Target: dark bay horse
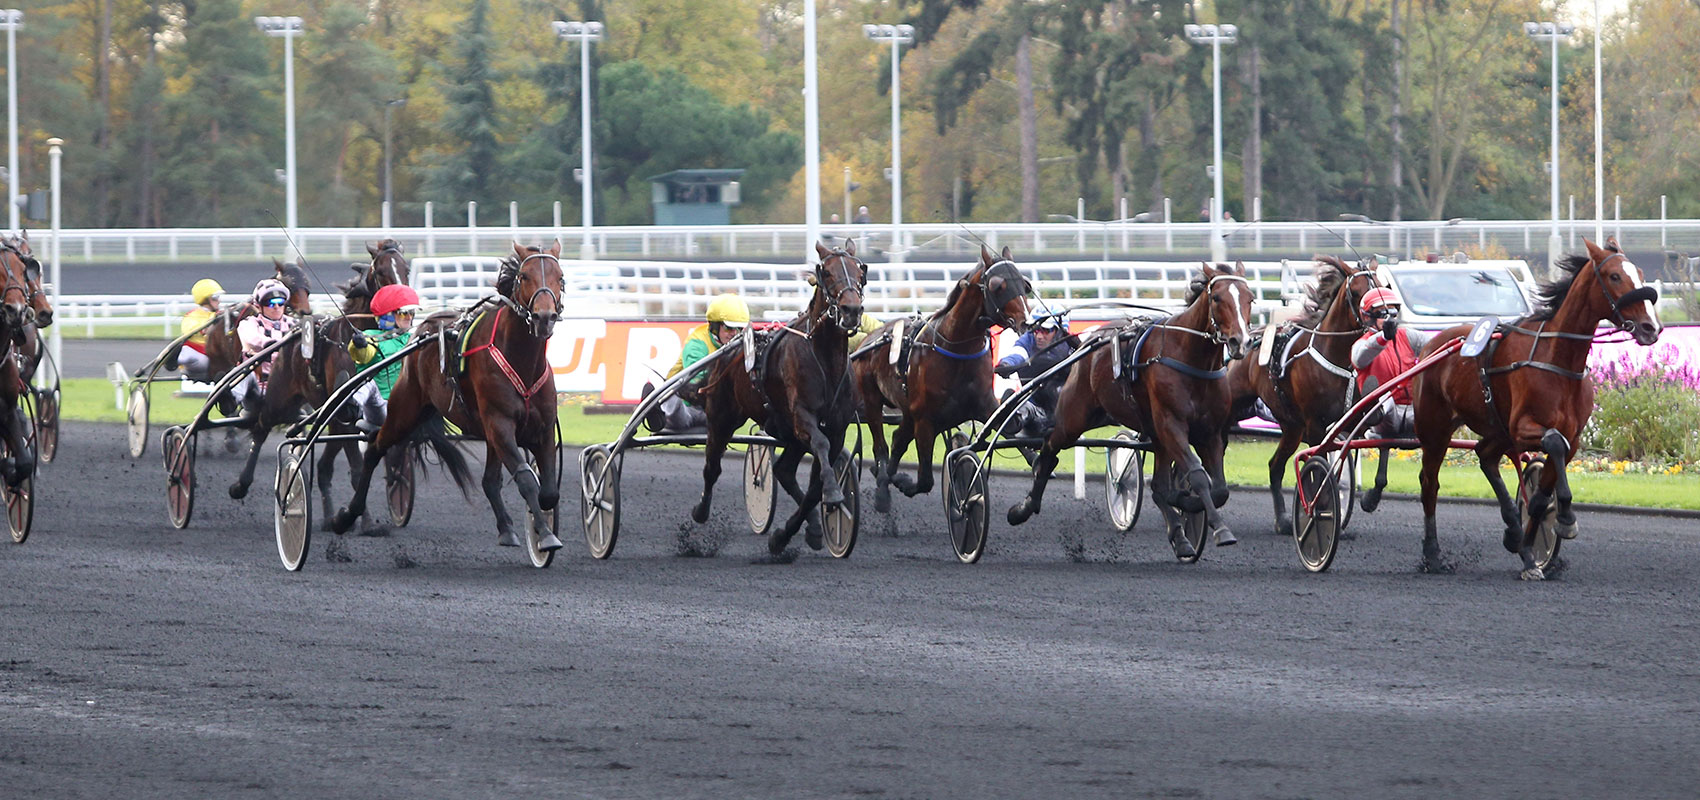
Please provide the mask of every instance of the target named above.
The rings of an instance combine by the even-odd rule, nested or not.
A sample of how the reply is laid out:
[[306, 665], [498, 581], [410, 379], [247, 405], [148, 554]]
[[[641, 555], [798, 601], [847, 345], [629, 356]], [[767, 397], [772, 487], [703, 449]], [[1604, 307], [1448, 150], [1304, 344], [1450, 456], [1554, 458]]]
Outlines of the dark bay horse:
[[[1035, 460], [1033, 482], [1029, 495], [1008, 510], [1007, 522], [1018, 526], [1040, 510], [1043, 494], [1061, 450], [1076, 441], [1085, 431], [1113, 422], [1134, 429], [1152, 443], [1154, 458], [1152, 495], [1167, 524], [1170, 542], [1178, 557], [1191, 559], [1198, 554], [1184, 536], [1177, 506], [1203, 512], [1219, 546], [1236, 542], [1217, 512], [1229, 494], [1221, 467], [1230, 417], [1230, 398], [1224, 377], [1226, 361], [1244, 356], [1253, 297], [1242, 266], [1204, 264], [1189, 286], [1184, 310], [1164, 320], [1101, 330], [1098, 336], [1116, 336], [1115, 346], [1101, 344], [1072, 367], [1059, 395], [1054, 426]], [[1171, 485], [1171, 466], [1181, 463], [1192, 493]]]
[[[767, 433], [777, 440], [780, 453], [772, 473], [799, 507], [782, 526], [769, 534], [769, 553], [780, 555], [806, 519], [809, 527], [804, 540], [814, 550], [823, 547], [818, 503], [834, 506], [845, 501], [835, 476], [846, 433], [855, 416], [856, 398], [849, 384], [848, 338], [860, 325], [867, 268], [857, 257], [853, 239], [837, 250], [815, 244], [819, 261], [809, 280], [815, 287], [806, 311], [769, 335], [773, 337], [766, 349], [758, 352], [760, 384], [745, 367], [742, 353], [733, 353], [709, 367], [702, 391], [708, 425], [703, 493], [691, 516], [699, 524], [708, 520], [714, 484], [722, 471], [721, 460], [730, 439], [744, 420], [760, 420]], [[795, 475], [805, 452], [814, 456], [807, 491], [800, 490]]]
[[28, 332], [35, 328], [35, 313], [32, 307], [30, 268], [25, 261], [35, 261], [13, 246], [0, 246], [0, 434], [5, 440], [11, 454], [0, 460], [0, 477], [9, 486], [16, 487], [36, 470], [36, 454], [30, 441], [31, 422], [19, 400], [29, 391], [23, 372], [22, 359], [17, 356]]
[[[209, 363], [209, 381], [216, 381], [243, 360], [242, 347], [236, 335], [237, 323], [258, 311], [246, 297], [243, 302], [219, 314], [206, 330], [206, 353]], [[287, 308], [290, 314], [300, 317], [311, 315], [310, 288], [307, 272], [300, 259], [293, 263], [286, 263], [274, 258], [274, 277], [288, 288], [290, 296]]]
[[1272, 352], [1266, 365], [1250, 357], [1230, 363], [1227, 379], [1237, 421], [1250, 415], [1257, 399], [1261, 399], [1281, 427], [1281, 437], [1268, 465], [1277, 528], [1282, 536], [1292, 536], [1292, 522], [1286, 511], [1282, 488], [1283, 478], [1300, 443], [1319, 444], [1330, 426], [1349, 408], [1348, 396], [1354, 371], [1350, 359], [1351, 348], [1364, 329], [1359, 308], [1360, 299], [1377, 284], [1372, 270], [1349, 266], [1334, 256], [1318, 255], [1314, 284], [1306, 289], [1305, 309], [1299, 317], [1262, 332], [1263, 337], [1275, 337], [1280, 349]]
[[[912, 320], [890, 322], [869, 334], [867, 341], [885, 343], [861, 348], [851, 363], [852, 377], [874, 445], [875, 509], [885, 513], [890, 509], [889, 485], [894, 483], [908, 497], [931, 491], [933, 484], [933, 447], [936, 436], [970, 420], [985, 421], [998, 405], [993, 393], [994, 363], [990, 334], [992, 326], [1017, 329], [1027, 322], [1026, 296], [1032, 288], [1013, 263], [1008, 246], [996, 257], [983, 244], [979, 263], [953, 287], [942, 308], [915, 328]], [[888, 454], [882, 411], [885, 406], [896, 407], [902, 414]], [[918, 481], [898, 472], [898, 464], [913, 440], [918, 458]], [[907, 354], [907, 367], [891, 358], [893, 348], [904, 349], [906, 338], [914, 342]], [[912, 330], [898, 331], [899, 324], [908, 325]]]
[[[366, 451], [350, 503], [336, 513], [332, 530], [345, 533], [365, 510], [372, 472], [391, 448], [427, 437], [462, 490], [471, 486], [471, 475], [459, 450], [442, 436], [442, 419], [454, 424], [464, 434], [486, 442], [486, 460], [482, 484], [497, 521], [500, 546], [521, 545], [500, 495], [504, 468], [511, 474], [531, 513], [539, 551], [556, 551], [563, 545], [551, 529], [549, 513], [558, 501], [556, 418], [556, 389], [545, 349], [560, 312], [564, 282], [558, 241], [549, 249], [515, 244], [497, 279], [497, 294], [486, 298], [465, 315], [440, 312], [416, 325], [414, 337], [436, 337], [464, 320], [459, 347], [444, 354], [442, 338], [408, 354], [389, 398], [387, 418]], [[535, 460], [535, 468], [527, 464], [526, 452]], [[444, 364], [450, 365], [453, 375], [445, 375]]]
[[[1580, 435], [1594, 408], [1594, 389], [1584, 370], [1598, 324], [1608, 320], [1644, 347], [1657, 342], [1662, 330], [1656, 312], [1657, 290], [1643, 283], [1639, 269], [1610, 240], [1605, 249], [1585, 239], [1586, 255], [1568, 256], [1559, 262], [1560, 277], [1539, 290], [1540, 309], [1512, 324], [1500, 326], [1496, 339], [1478, 356], [1470, 357], [1454, 351], [1416, 379], [1414, 390], [1415, 429], [1422, 446], [1421, 492], [1425, 518], [1423, 549], [1425, 570], [1441, 571], [1435, 514], [1439, 485], [1438, 474], [1455, 427], [1464, 424], [1481, 436], [1476, 449], [1481, 469], [1497, 495], [1505, 526], [1503, 546], [1522, 557], [1524, 580], [1544, 580], [1532, 550], [1536, 534], [1556, 495], [1556, 530], [1562, 538], [1574, 538], [1577, 527], [1565, 468], [1580, 446]], [[1529, 505], [1526, 530], [1499, 472], [1502, 458], [1529, 452], [1545, 453], [1546, 462]], [[1441, 332], [1425, 348], [1425, 356], [1468, 334], [1473, 326], [1459, 325]]]

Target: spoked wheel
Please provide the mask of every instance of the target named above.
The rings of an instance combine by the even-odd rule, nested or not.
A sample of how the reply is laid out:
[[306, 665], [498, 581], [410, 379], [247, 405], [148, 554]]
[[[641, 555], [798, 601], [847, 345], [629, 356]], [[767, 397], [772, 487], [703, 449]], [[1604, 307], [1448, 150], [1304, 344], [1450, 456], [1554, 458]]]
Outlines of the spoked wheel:
[[304, 458], [304, 447], [297, 445], [280, 448], [276, 484], [274, 490], [274, 527], [279, 555], [285, 568], [291, 571], [298, 571], [302, 568], [311, 539], [311, 500], [308, 489], [312, 484], [312, 460]]
[[[1344, 532], [1347, 528], [1353, 515], [1359, 490], [1358, 458], [1359, 450], [1355, 449], [1344, 450], [1344, 463], [1340, 468], [1337, 484], [1340, 514], [1339, 531]], [[1341, 454], [1337, 451], [1329, 457], [1337, 461]]]
[[56, 386], [38, 393], [37, 410], [38, 431], [37, 452], [38, 458], [44, 463], [51, 463], [55, 457], [60, 427], [60, 410], [62, 397], [60, 388]]
[[128, 429], [128, 453], [133, 458], [139, 458], [145, 453], [149, 423], [149, 406], [150, 402], [149, 389], [150, 384], [141, 381], [131, 389], [126, 406]]
[[[1562, 541], [1557, 534], [1555, 524], [1556, 505], [1549, 505], [1538, 527], [1531, 547], [1536, 567], [1545, 571], [1558, 555]], [[1517, 497], [1522, 528], [1526, 531], [1530, 521], [1530, 501], [1538, 489], [1541, 475], [1546, 465], [1546, 458], [1536, 458], [1523, 467], [1520, 476]]]
[[989, 526], [989, 502], [985, 472], [979, 469], [979, 462], [974, 453], [965, 451], [948, 459], [942, 494], [954, 551], [962, 563], [976, 563], [983, 554]]
[[187, 433], [183, 426], [171, 426], [162, 435], [162, 448], [167, 478], [168, 515], [174, 527], [180, 529], [185, 528], [191, 520], [193, 508], [195, 447], [197, 436]]
[[607, 559], [611, 554], [617, 540], [619, 525], [619, 482], [620, 464], [613, 460], [610, 450], [600, 446], [585, 449], [581, 464], [581, 520], [591, 555], [598, 559]]
[[[1144, 470], [1146, 453], [1144, 449], [1133, 447], [1111, 447], [1106, 454], [1105, 490], [1107, 510], [1112, 524], [1118, 531], [1127, 532], [1136, 524], [1142, 509], [1145, 484]], [[1111, 437], [1119, 441], [1138, 442], [1136, 437], [1131, 431], [1123, 430]]]
[[745, 458], [744, 468], [746, 509], [752, 532], [757, 535], [765, 535], [770, 528], [776, 507], [776, 496], [773, 473], [773, 447], [766, 445], [755, 444], [748, 447]]
[[[1195, 512], [1177, 508], [1181, 521], [1183, 538], [1193, 547], [1193, 555], [1189, 557], [1176, 557], [1183, 563], [1195, 563], [1202, 558], [1208, 533], [1208, 524], [1207, 513], [1204, 509]], [[1172, 490], [1184, 484], [1187, 474], [1180, 463], [1171, 465], [1170, 484]], [[1212, 501], [1206, 496], [1202, 501], [1208, 503]]]
[[1324, 573], [1330, 566], [1337, 550], [1339, 534], [1343, 527], [1339, 514], [1340, 493], [1329, 468], [1328, 458], [1312, 458], [1305, 461], [1300, 471], [1294, 506], [1294, 534], [1299, 557], [1308, 571]]
[[[28, 538], [33, 522], [33, 473], [24, 477], [15, 487], [0, 479], [0, 495], [5, 503], [11, 538], [14, 543], [21, 544]], [[0, 458], [8, 458], [12, 456], [12, 450], [4, 438], [0, 436]]]
[[[525, 519], [526, 529], [524, 540], [525, 548], [531, 564], [538, 569], [550, 567], [556, 550], [544, 550], [540, 548], [540, 540], [536, 530], [535, 518], [528, 503], [526, 505]], [[549, 529], [552, 533], [558, 531], [559, 506], [558, 491], [562, 464], [558, 445], [556, 451], [556, 485], [557, 501], [555, 507], [546, 512], [550, 515]], [[537, 475], [535, 458], [527, 451], [526, 456], [527, 463]]]
[[834, 558], [847, 558], [854, 549], [859, 525], [859, 472], [856, 457], [847, 450], [842, 453], [844, 465], [836, 469], [834, 477], [844, 495], [844, 502], [822, 516], [824, 542], [827, 550]]
[[393, 457], [400, 460], [393, 465], [386, 465], [386, 495], [388, 510], [391, 522], [394, 527], [405, 527], [409, 522], [414, 509], [416, 494], [415, 452], [409, 447], [401, 447], [391, 451]]

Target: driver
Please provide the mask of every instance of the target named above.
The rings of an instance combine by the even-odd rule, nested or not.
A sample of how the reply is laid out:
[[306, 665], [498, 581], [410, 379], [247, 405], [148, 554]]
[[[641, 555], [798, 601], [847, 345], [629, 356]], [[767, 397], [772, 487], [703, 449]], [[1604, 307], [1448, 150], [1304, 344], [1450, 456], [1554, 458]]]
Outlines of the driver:
[[[668, 380], [731, 341], [749, 325], [750, 317], [748, 306], [741, 297], [728, 293], [717, 296], [708, 306], [705, 323], [693, 329], [687, 336], [679, 358], [665, 376]], [[645, 417], [645, 425], [652, 431], [686, 429], [707, 426], [706, 413], [698, 406], [686, 401], [676, 392], [651, 409]], [[642, 397], [646, 398], [654, 389], [653, 384], [645, 384]], [[697, 375], [692, 385], [699, 385], [703, 375]]]
[[[210, 278], [203, 278], [193, 285], [191, 295], [197, 306], [182, 317], [179, 334], [186, 334], [203, 326], [220, 312], [220, 295], [224, 290], [218, 282]], [[209, 376], [209, 360], [206, 354], [207, 334], [203, 330], [187, 339], [167, 367], [181, 369], [192, 380], [206, 381]]]
[[[1072, 354], [1079, 345], [1078, 337], [1067, 332], [1068, 321], [1064, 312], [1039, 315], [1027, 332], [1018, 338], [1011, 349], [998, 363], [994, 371], [1001, 377], [1018, 376], [1023, 383], [1030, 382]], [[1037, 389], [1006, 421], [1003, 432], [1007, 436], [1042, 436], [1049, 432], [1062, 381], [1057, 375]]]
[[[1360, 395], [1365, 394], [1409, 369], [1417, 363], [1418, 355], [1433, 337], [1431, 333], [1399, 326], [1401, 302], [1389, 288], [1376, 288], [1367, 293], [1360, 302], [1360, 311], [1371, 329], [1352, 346], [1351, 361], [1356, 368]], [[1394, 388], [1383, 397], [1378, 409], [1379, 419], [1371, 430], [1378, 438], [1409, 438], [1414, 435], [1413, 397], [1408, 382]]]
[[[417, 292], [403, 284], [391, 284], [378, 289], [370, 302], [370, 311], [375, 321], [375, 328], [360, 331], [353, 336], [346, 348], [357, 367], [363, 369], [378, 360], [389, 356], [410, 342], [414, 318], [421, 306]], [[362, 412], [356, 426], [367, 431], [377, 431], [387, 415], [387, 402], [403, 365], [398, 361], [380, 370], [372, 379], [360, 385], [351, 399]]]
[[[252, 295], [252, 302], [260, 312], [243, 320], [236, 327], [245, 360], [272, 343], [284, 338], [294, 329], [294, 321], [285, 315], [290, 295], [288, 288], [277, 279], [267, 278], [257, 282]], [[258, 405], [249, 406], [246, 401], [250, 394], [257, 390], [262, 396], [276, 353], [272, 357], [259, 365], [243, 380], [232, 389], [232, 397], [238, 404], [248, 407], [251, 413], [257, 413]]]

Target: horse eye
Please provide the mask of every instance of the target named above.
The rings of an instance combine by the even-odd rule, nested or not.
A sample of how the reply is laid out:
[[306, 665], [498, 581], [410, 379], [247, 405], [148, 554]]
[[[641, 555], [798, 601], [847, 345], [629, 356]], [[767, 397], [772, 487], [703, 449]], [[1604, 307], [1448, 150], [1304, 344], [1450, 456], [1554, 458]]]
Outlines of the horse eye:
[[1622, 278], [1621, 274], [1615, 273], [1611, 273], [1609, 277], [1614, 282], [1620, 282]]

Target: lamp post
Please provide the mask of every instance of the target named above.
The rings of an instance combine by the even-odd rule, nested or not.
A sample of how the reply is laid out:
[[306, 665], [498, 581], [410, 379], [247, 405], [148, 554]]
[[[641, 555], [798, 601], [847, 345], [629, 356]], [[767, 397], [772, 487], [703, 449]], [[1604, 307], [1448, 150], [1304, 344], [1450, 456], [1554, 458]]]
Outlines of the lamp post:
[[405, 105], [405, 97], [386, 101], [383, 108], [384, 116], [384, 128], [383, 195], [383, 215], [382, 226], [387, 229], [390, 225], [393, 205], [392, 190], [391, 155], [391, 113], [393, 109]]
[[590, 44], [602, 40], [604, 29], [603, 23], [596, 21], [564, 21], [556, 20], [551, 24], [559, 39], [578, 42], [581, 46], [581, 190], [582, 225], [581, 260], [592, 260], [595, 256], [595, 250], [591, 240], [591, 231], [593, 224], [592, 189], [592, 160], [590, 102]]
[[1603, 119], [1601, 41], [1603, 23], [1600, 16], [1599, 0], [1593, 0], [1593, 16], [1595, 27], [1594, 56], [1594, 169], [1595, 195], [1595, 243], [1603, 242]]
[[292, 235], [298, 226], [297, 207], [297, 186], [293, 63], [293, 39], [304, 31], [304, 23], [300, 16], [259, 16], [254, 19], [258, 29], [267, 36], [283, 38], [285, 45], [284, 69], [286, 105], [286, 160], [285, 171], [286, 193], [286, 227]]
[[1224, 44], [1234, 44], [1237, 40], [1237, 26], [1230, 24], [1213, 24], [1201, 25], [1187, 24], [1184, 29], [1189, 40], [1196, 44], [1210, 44], [1212, 48], [1213, 76], [1213, 160], [1212, 172], [1214, 195], [1214, 207], [1211, 211], [1211, 257], [1214, 262], [1220, 263], [1226, 260], [1225, 243], [1220, 230], [1223, 211], [1223, 199], [1220, 48]]
[[17, 202], [19, 174], [18, 157], [16, 33], [23, 25], [23, 11], [16, 9], [0, 9], [0, 29], [5, 29], [7, 36], [7, 82], [8, 86], [7, 101], [8, 127], [8, 192], [6, 205], [8, 209], [8, 230], [17, 231], [20, 227], [20, 214]]
[[891, 47], [891, 90], [892, 210], [893, 237], [892, 250], [901, 252], [903, 248], [901, 238], [902, 204], [900, 106], [899, 52], [902, 45], [914, 43], [914, 27], [907, 24], [864, 24], [862, 30], [868, 39], [877, 43], [889, 43]]
[[1550, 209], [1552, 225], [1548, 243], [1549, 255], [1549, 271], [1558, 260], [1563, 246], [1559, 234], [1559, 202], [1558, 81], [1558, 44], [1574, 31], [1574, 25], [1552, 22], [1526, 22], [1523, 26], [1525, 34], [1537, 42], [1549, 42], [1551, 46], [1551, 91], [1550, 114], [1551, 158], [1549, 163], [1550, 181]]
[[819, 133], [816, 0], [803, 0], [804, 41], [804, 84], [805, 228], [806, 232], [805, 263], [811, 266], [817, 264], [818, 254], [813, 244], [820, 241], [820, 188]]

